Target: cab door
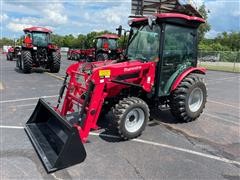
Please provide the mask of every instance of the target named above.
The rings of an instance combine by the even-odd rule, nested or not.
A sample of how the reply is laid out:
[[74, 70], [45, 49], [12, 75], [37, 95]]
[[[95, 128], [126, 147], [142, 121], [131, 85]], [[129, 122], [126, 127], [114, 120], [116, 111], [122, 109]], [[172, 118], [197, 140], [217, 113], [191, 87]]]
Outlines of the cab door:
[[171, 86], [176, 77], [185, 69], [191, 66], [194, 66], [196, 62], [197, 57], [196, 50], [196, 29], [180, 26], [168, 24], [165, 25], [164, 38], [162, 42], [163, 44], [161, 59], [161, 64], [160, 68], [159, 81], [161, 81], [157, 84], [159, 85], [158, 96], [162, 96], [169, 95]]

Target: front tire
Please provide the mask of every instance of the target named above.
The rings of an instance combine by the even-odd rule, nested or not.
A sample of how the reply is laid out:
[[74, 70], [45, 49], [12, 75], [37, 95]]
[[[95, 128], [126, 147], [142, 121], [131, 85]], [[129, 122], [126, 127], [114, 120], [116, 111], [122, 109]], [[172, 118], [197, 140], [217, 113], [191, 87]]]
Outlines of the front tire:
[[24, 50], [23, 52], [22, 50], [21, 57], [22, 69], [24, 73], [31, 73], [32, 67], [32, 61], [33, 63], [31, 52], [26, 50]]
[[186, 77], [183, 80], [177, 88], [171, 95], [170, 102], [170, 106], [173, 116], [180, 121], [185, 122], [189, 122], [197, 119], [203, 111], [205, 107], [207, 95], [207, 92], [205, 84], [203, 80], [203, 79], [196, 75], [192, 74], [191, 74]]
[[61, 56], [60, 53], [56, 52], [52, 52], [52, 61], [50, 67], [50, 72], [53, 73], [58, 73], [60, 69], [61, 60]]
[[114, 110], [113, 108], [114, 121], [119, 134], [124, 140], [130, 139], [138, 137], [142, 133], [145, 128], [150, 116], [149, 110], [148, 106], [142, 99], [134, 97], [130, 97], [126, 98], [122, 99], [124, 100], [120, 100], [118, 104], [116, 104]]

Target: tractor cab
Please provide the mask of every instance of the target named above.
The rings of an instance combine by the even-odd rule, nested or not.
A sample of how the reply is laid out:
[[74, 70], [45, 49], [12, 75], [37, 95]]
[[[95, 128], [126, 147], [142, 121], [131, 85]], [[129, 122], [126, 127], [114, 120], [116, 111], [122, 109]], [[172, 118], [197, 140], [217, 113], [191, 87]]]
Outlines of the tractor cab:
[[96, 59], [97, 61], [101, 61], [109, 59], [117, 59], [121, 51], [118, 47], [118, 42], [119, 36], [118, 36], [114, 34], [103, 34], [103, 35], [96, 37]]
[[26, 28], [23, 30], [25, 34], [24, 43], [27, 44], [32, 44], [33, 46], [40, 47], [47, 47], [51, 42], [51, 36], [50, 36], [52, 32], [51, 30], [41, 27], [33, 27], [29, 28]]
[[200, 24], [204, 22], [203, 18], [197, 17], [193, 17], [177, 13], [162, 13], [160, 14], [155, 14], [151, 16], [147, 17], [139, 18], [135, 18], [129, 21], [129, 24], [131, 27], [128, 46], [126, 53], [127, 60], [139, 60], [145, 62], [151, 61], [156, 62], [157, 67], [156, 74], [156, 81], [155, 86], [157, 96], [169, 95], [170, 91], [170, 87], [174, 79], [182, 72], [186, 69], [190, 67], [195, 67], [197, 64], [197, 29]]

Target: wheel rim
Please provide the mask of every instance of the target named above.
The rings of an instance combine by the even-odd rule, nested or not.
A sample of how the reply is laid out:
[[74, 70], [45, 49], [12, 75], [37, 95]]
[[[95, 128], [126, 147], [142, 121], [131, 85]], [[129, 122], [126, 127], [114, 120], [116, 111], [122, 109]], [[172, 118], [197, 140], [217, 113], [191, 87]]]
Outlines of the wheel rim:
[[129, 132], [133, 133], [139, 130], [142, 126], [144, 122], [145, 117], [144, 112], [142, 109], [138, 108], [135, 108], [133, 109], [129, 112], [128, 113], [126, 116], [125, 125], [125, 129]]
[[202, 104], [203, 100], [203, 93], [202, 89], [198, 88], [195, 88], [190, 94], [188, 101], [190, 111], [195, 112], [199, 110]]

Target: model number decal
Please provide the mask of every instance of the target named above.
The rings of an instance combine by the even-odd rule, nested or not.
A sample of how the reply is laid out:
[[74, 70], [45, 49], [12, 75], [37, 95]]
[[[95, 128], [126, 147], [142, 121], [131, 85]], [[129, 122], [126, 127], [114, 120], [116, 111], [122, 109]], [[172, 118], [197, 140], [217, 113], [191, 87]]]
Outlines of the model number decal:
[[102, 77], [110, 77], [111, 75], [111, 71], [109, 70], [99, 70], [99, 76]]

